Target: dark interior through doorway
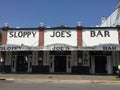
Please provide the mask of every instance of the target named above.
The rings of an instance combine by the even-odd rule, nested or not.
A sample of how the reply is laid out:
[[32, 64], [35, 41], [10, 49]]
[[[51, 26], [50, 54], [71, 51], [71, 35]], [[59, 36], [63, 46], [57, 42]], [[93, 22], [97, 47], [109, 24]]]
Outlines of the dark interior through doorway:
[[54, 65], [54, 72], [66, 72], [66, 56], [55, 56]]
[[17, 56], [17, 63], [16, 68], [16, 72], [27, 72], [28, 68], [28, 62], [26, 56], [20, 55], [21, 56]]
[[107, 73], [106, 68], [107, 61], [106, 56], [95, 56], [95, 73]]

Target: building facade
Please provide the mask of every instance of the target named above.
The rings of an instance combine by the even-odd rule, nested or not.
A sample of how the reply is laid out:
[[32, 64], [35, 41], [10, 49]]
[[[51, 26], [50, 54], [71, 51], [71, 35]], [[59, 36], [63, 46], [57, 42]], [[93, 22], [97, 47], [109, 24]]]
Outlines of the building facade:
[[120, 0], [119, 1], [116, 5], [116, 9], [108, 16], [107, 17], [105, 16], [104, 15], [101, 19], [101, 25], [98, 26], [103, 27], [114, 27], [119, 24], [120, 24]]
[[119, 26], [115, 27], [84, 27], [80, 26], [74, 27], [67, 27], [63, 26], [51, 28], [47, 28], [43, 26], [41, 26], [38, 28], [11, 28], [5, 25], [2, 29], [2, 45], [0, 46], [1, 56], [2, 69], [7, 73], [68, 73], [89, 74], [115, 74], [117, 67], [120, 63], [120, 28]]

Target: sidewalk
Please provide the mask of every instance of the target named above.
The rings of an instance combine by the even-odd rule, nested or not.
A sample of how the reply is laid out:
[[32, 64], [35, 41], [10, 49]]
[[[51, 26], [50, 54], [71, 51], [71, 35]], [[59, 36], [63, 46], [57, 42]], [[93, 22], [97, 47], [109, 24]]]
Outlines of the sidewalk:
[[98, 83], [120, 83], [120, 79], [118, 77], [117, 79], [115, 75], [74, 75], [64, 74], [66, 75], [62, 74], [0, 74], [0, 80], [17, 80], [32, 81], [38, 81], [45, 82], [43, 81], [52, 82], [64, 82], [71, 83], [75, 82], [73, 83], [77, 82], [75, 83], [79, 82]]

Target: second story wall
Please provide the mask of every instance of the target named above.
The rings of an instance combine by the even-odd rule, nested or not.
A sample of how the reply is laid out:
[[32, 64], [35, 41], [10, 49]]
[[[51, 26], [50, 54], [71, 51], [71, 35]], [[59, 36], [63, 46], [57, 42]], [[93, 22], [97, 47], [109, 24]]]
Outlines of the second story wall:
[[82, 42], [83, 46], [93, 46], [103, 44], [119, 44], [118, 35], [118, 29], [116, 28], [117, 29], [113, 28], [114, 29], [110, 28], [105, 29], [107, 28], [98, 29], [100, 28], [94, 28], [92, 29], [83, 29], [82, 32], [83, 30], [82, 34], [83, 34], [82, 38], [83, 38]]
[[44, 30], [42, 30], [39, 28], [18, 28], [20, 29], [12, 28], [8, 28], [7, 30], [3, 30], [2, 35], [2, 45], [8, 44], [17, 45], [35, 46], [44, 46], [56, 44], [61, 45], [65, 45], [65, 44], [69, 46], [94, 46], [104, 44], [118, 44], [119, 46], [120, 40], [120, 29], [117, 27], [81, 27], [80, 30], [77, 28], [64, 28], [66, 29], [60, 28], [44, 28]]
[[73, 46], [77, 46], [77, 30], [75, 29], [48, 29], [50, 30], [45, 30], [44, 35], [44, 46], [54, 44], [65, 44]]
[[31, 30], [23, 29], [25, 30], [21, 29], [22, 30], [18, 29], [20, 30], [8, 30], [7, 33], [7, 43], [5, 44], [11, 44], [20, 45], [24, 44], [22, 45], [33, 46], [38, 46], [39, 44], [39, 30], [35, 29], [37, 30]]

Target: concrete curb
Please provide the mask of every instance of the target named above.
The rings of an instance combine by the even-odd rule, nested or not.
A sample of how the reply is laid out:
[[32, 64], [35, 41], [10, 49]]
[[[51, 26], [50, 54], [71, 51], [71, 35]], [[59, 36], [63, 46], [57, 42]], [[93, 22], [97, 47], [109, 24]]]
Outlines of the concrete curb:
[[28, 81], [39, 82], [48, 82], [63, 83], [120, 83], [120, 78], [116, 78], [116, 76], [112, 76], [98, 75], [60, 75], [56, 74], [58, 75], [50, 74], [0, 74], [0, 80], [16, 81], [23, 81], [30, 82]]
[[0, 80], [14, 81], [28, 81], [41, 82], [46, 82], [59, 83], [120, 83], [120, 80], [70, 80], [56, 79], [46, 79], [48, 78], [44, 79], [32, 78], [33, 79], [29, 78], [0, 78]]

